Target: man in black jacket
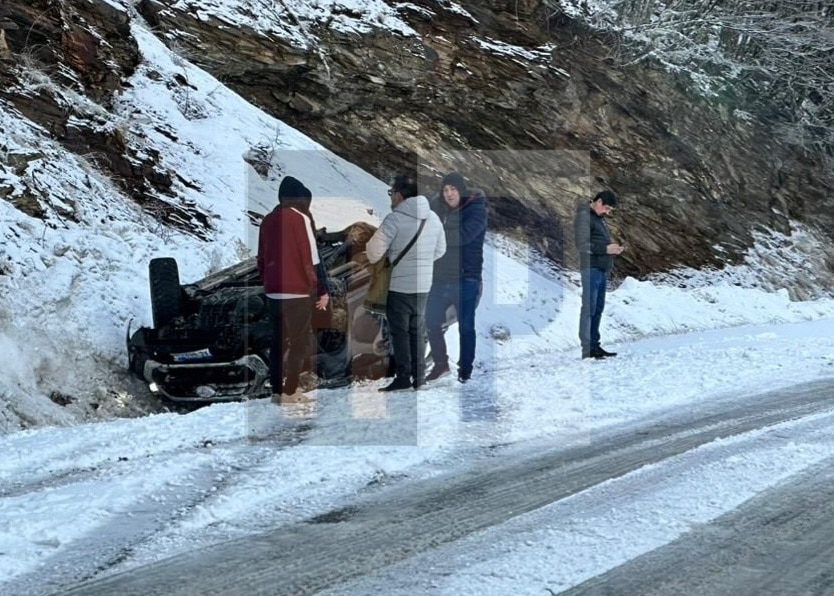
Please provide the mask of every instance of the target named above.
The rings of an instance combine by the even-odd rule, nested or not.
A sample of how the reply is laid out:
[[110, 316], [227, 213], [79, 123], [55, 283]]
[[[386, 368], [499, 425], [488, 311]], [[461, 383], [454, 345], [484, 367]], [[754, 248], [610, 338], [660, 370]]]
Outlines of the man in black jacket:
[[611, 235], [603, 218], [610, 215], [617, 203], [617, 197], [613, 192], [606, 190], [598, 193], [592, 200], [589, 207], [584, 202], [578, 206], [574, 224], [575, 240], [580, 259], [582, 293], [579, 332], [582, 349], [582, 358], [592, 358], [599, 359], [616, 356], [615, 352], [606, 351], [601, 347], [599, 330], [601, 318], [605, 304], [606, 282], [607, 275], [612, 267], [614, 256], [621, 254], [625, 246], [612, 242]]
[[425, 380], [433, 381], [450, 373], [447, 349], [443, 330], [447, 310], [451, 305], [455, 310], [459, 328], [460, 353], [458, 364], [458, 380], [464, 384], [471, 378], [476, 347], [475, 314], [482, 292], [483, 249], [487, 224], [486, 198], [482, 190], [467, 188], [464, 177], [458, 172], [450, 172], [442, 181], [440, 194], [432, 203], [432, 208], [439, 216], [445, 232], [446, 250], [444, 255], [434, 263], [433, 279], [426, 309], [426, 328], [434, 366]]

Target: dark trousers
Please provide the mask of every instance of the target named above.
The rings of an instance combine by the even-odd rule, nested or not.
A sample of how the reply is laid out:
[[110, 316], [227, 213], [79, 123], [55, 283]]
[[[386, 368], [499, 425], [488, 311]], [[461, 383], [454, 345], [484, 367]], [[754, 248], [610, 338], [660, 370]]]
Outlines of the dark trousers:
[[[270, 378], [273, 393], [281, 393], [292, 394], [297, 390], [302, 366], [310, 346], [312, 298], [275, 299], [267, 297], [267, 304], [273, 327], [270, 351]], [[286, 367], [283, 359], [287, 352]]]
[[425, 376], [425, 313], [428, 294], [409, 294], [389, 291], [386, 308], [386, 313], [394, 355], [396, 371], [396, 376], [406, 378], [410, 377], [414, 380], [423, 380]]
[[426, 310], [426, 324], [432, 359], [435, 366], [448, 366], [448, 356], [443, 327], [446, 321], [446, 312], [450, 305], [454, 308], [458, 322], [460, 343], [459, 374], [468, 377], [472, 372], [476, 345], [475, 312], [479, 303], [481, 291], [481, 281], [465, 279], [458, 281], [437, 281], [433, 283], [428, 299]]
[[607, 274], [604, 270], [596, 268], [581, 270], [582, 301], [580, 315], [579, 335], [583, 352], [587, 353], [600, 348], [600, 334], [599, 330], [601, 318], [605, 305], [606, 283]]

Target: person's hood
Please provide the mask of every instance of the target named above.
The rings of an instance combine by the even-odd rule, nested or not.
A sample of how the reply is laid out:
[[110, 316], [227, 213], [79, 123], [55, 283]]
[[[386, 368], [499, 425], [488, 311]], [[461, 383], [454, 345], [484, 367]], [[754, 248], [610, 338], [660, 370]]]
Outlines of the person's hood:
[[395, 209], [395, 211], [417, 219], [426, 219], [431, 211], [428, 199], [422, 195], [418, 195], [409, 198], [400, 203]]
[[470, 188], [468, 194], [469, 194], [468, 198], [462, 199], [459, 209], [464, 209], [471, 205], [479, 203], [484, 205], [486, 201], [486, 196], [484, 192], [480, 189], [476, 188]]

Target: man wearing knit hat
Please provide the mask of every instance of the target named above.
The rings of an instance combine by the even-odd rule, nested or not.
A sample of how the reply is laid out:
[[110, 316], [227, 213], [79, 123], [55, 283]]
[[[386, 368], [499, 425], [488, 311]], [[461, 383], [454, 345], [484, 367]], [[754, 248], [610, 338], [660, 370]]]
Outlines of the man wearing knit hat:
[[[301, 367], [306, 355], [311, 334], [311, 315], [314, 293], [317, 297], [314, 305], [321, 310], [326, 309], [329, 298], [326, 274], [320, 261], [309, 208], [312, 198], [310, 190], [294, 177], [288, 176], [281, 181], [278, 193], [278, 206], [263, 219], [259, 232], [257, 263], [266, 296], [273, 329], [270, 351], [270, 377], [274, 402], [280, 405], [302, 403], [310, 399], [298, 389]], [[285, 366], [283, 355], [288, 353]]]
[[610, 352], [603, 349], [600, 343], [600, 323], [605, 304], [606, 278], [613, 265], [614, 257], [622, 253], [625, 247], [613, 242], [604, 218], [610, 215], [617, 203], [617, 196], [611, 191], [605, 190], [596, 194], [589, 205], [583, 201], [578, 205], [574, 223], [575, 240], [580, 260], [582, 296], [579, 331], [583, 358], [601, 359], [616, 356], [616, 352]]
[[434, 366], [427, 377], [427, 381], [432, 381], [450, 373], [447, 350], [443, 328], [446, 321], [446, 312], [450, 306], [454, 307], [459, 326], [460, 352], [458, 363], [458, 380], [464, 384], [472, 375], [476, 344], [475, 313], [482, 292], [483, 248], [487, 224], [486, 202], [484, 193], [477, 189], [468, 189], [464, 177], [458, 172], [450, 172], [442, 181], [440, 195], [432, 203], [432, 208], [438, 215], [443, 224], [447, 248], [445, 255], [435, 262], [433, 282], [426, 309], [426, 327]]

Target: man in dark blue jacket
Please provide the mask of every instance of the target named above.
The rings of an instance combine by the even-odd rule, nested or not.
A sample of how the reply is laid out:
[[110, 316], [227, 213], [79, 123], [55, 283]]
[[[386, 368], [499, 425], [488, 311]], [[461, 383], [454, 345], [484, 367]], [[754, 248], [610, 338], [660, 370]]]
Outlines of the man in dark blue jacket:
[[448, 354], [443, 330], [448, 306], [454, 306], [459, 326], [460, 352], [458, 367], [458, 381], [465, 382], [471, 378], [476, 346], [475, 313], [482, 291], [483, 248], [487, 223], [486, 203], [484, 193], [475, 189], [467, 189], [464, 177], [459, 172], [452, 172], [443, 178], [440, 195], [432, 203], [432, 208], [438, 215], [444, 227], [446, 242], [446, 253], [434, 263], [433, 280], [426, 308], [426, 328], [434, 366], [425, 380], [432, 381], [449, 374]]
[[621, 245], [612, 242], [611, 235], [603, 218], [610, 215], [617, 203], [617, 197], [613, 192], [607, 190], [598, 192], [589, 205], [583, 202], [578, 205], [574, 225], [575, 239], [580, 261], [582, 300], [580, 316], [579, 335], [582, 348], [582, 358], [592, 358], [599, 359], [616, 356], [615, 352], [607, 351], [601, 348], [599, 327], [605, 304], [606, 282], [607, 275], [612, 267], [614, 256], [621, 254], [625, 248]]

